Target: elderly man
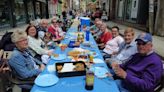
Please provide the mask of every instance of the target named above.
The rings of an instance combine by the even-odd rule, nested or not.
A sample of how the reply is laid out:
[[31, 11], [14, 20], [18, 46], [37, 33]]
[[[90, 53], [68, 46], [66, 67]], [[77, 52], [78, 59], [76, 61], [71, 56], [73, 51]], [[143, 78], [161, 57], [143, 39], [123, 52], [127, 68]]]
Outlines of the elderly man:
[[101, 27], [103, 23], [102, 20], [98, 20], [96, 23], [96, 28], [97, 26], [96, 31], [95, 29], [93, 33], [92, 31], [93, 35], [94, 39], [95, 38], [96, 41], [97, 39], [102, 33], [100, 30], [100, 26]]
[[46, 19], [42, 19], [40, 23], [41, 24], [36, 27], [38, 32], [39, 37], [40, 37], [42, 40], [45, 34], [46, 31], [47, 33], [48, 29], [48, 20]]
[[116, 84], [117, 83], [119, 88], [121, 92], [154, 92], [154, 88], [156, 87], [159, 82], [161, 78], [162, 72], [162, 64], [161, 60], [158, 56], [153, 50], [152, 40], [152, 36], [150, 34], [146, 33], [141, 33], [136, 40], [137, 42], [138, 53], [137, 53], [126, 63], [119, 66], [118, 64], [113, 64], [112, 67], [116, 75], [122, 79], [120, 80], [116, 80]]
[[96, 18], [94, 22], [94, 26], [93, 24], [90, 28], [90, 32], [94, 34], [94, 32], [95, 34], [97, 30], [98, 32], [97, 24], [99, 23], [97, 22], [101, 20], [98, 18]]
[[9, 61], [9, 64], [12, 70], [12, 71], [16, 77], [22, 80], [24, 80], [34, 77], [36, 77], [45, 67], [41, 62], [36, 59], [34, 59], [30, 53], [29, 54], [27, 47], [28, 49], [28, 45], [27, 34], [23, 31], [21, 31], [17, 30], [16, 32], [15, 30], [11, 36], [12, 42], [15, 43], [16, 47], [13, 52]]

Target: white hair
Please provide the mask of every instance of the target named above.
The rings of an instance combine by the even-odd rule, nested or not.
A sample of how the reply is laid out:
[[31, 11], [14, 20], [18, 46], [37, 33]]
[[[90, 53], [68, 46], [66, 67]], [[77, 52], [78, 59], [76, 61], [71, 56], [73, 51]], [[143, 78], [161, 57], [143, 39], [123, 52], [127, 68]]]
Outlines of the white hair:
[[24, 38], [27, 38], [27, 35], [25, 31], [24, 31], [17, 30], [13, 32], [11, 36], [11, 39], [13, 43], [15, 43], [19, 41]]

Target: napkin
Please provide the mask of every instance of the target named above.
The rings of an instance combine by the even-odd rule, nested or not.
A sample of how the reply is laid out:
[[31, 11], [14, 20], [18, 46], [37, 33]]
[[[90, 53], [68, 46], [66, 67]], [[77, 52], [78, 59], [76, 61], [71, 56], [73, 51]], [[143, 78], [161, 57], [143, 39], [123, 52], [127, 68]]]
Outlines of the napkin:
[[62, 72], [67, 72], [74, 71], [72, 70], [76, 67], [72, 64], [74, 63], [65, 63], [61, 71]]

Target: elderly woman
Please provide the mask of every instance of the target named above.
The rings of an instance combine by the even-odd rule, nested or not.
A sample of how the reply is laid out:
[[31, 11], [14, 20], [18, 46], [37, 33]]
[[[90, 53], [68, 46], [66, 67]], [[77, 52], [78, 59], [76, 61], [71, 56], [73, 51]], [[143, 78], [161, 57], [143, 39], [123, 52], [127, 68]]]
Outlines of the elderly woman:
[[48, 57], [54, 52], [51, 50], [47, 50], [49, 49], [43, 48], [45, 47], [45, 43], [38, 37], [38, 31], [37, 33], [36, 29], [34, 25], [29, 25], [26, 30], [26, 32], [28, 36], [28, 40], [30, 51], [32, 55], [40, 60], [46, 64], [47, 64], [48, 60]]
[[131, 59], [134, 54], [137, 53], [137, 49], [136, 42], [134, 42], [134, 37], [135, 33], [133, 29], [131, 28], [127, 28], [124, 32], [124, 38], [125, 42], [121, 44], [121, 49], [120, 47], [119, 52], [115, 53], [116, 54], [112, 56], [109, 60], [109, 62], [107, 59], [107, 63], [109, 64], [116, 63], [120, 64], [125, 63], [130, 59]]
[[48, 32], [50, 32], [53, 36], [53, 41], [58, 42], [59, 42], [64, 39], [64, 34], [63, 36], [64, 33], [60, 27], [59, 26], [56, 19], [52, 19], [51, 21], [52, 25], [50, 27], [49, 25]]
[[16, 30], [18, 31], [14, 31], [14, 32], [11, 36], [12, 41], [16, 46], [16, 47], [13, 52], [9, 61], [9, 64], [11, 68], [13, 73], [14, 73], [16, 77], [22, 80], [23, 80], [33, 77], [37, 76], [45, 67], [43, 63], [32, 57], [32, 56], [28, 50], [27, 47], [28, 49], [28, 41], [27, 34], [23, 31]]

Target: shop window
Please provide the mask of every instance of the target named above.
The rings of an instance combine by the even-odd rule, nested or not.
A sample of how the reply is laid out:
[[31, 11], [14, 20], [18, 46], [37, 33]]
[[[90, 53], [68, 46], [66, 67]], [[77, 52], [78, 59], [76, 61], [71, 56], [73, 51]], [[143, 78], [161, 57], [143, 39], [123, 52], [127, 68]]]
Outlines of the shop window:
[[46, 18], [46, 4], [44, 3], [42, 3], [42, 18]]
[[0, 0], [0, 28], [5, 27], [10, 25], [10, 18], [9, 9], [9, 5], [7, 4], [7, 0]]
[[27, 7], [28, 8], [28, 12], [29, 20], [34, 20], [35, 19], [34, 14], [34, 10], [33, 3], [32, 2], [28, 2]]
[[24, 3], [23, 0], [15, 0], [15, 16], [17, 24], [24, 23], [25, 23], [26, 15], [25, 17], [25, 12], [23, 11], [25, 11], [24, 7]]
[[37, 18], [41, 18], [41, 14], [40, 7], [40, 3], [38, 2], [36, 2], [36, 16]]

